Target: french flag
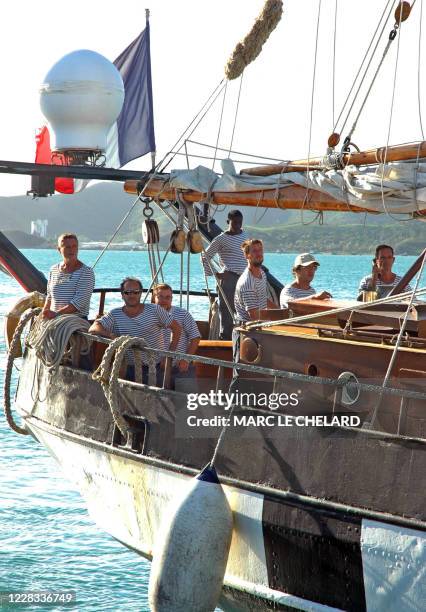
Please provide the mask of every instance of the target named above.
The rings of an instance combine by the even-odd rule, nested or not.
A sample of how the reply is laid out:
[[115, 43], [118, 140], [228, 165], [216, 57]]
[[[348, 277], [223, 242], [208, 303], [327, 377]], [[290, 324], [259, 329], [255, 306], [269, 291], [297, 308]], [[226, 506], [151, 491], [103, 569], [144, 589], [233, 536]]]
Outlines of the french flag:
[[[125, 94], [124, 102], [120, 115], [108, 134], [106, 154], [106, 167], [119, 168], [131, 161], [148, 153], [154, 153], [156, 149], [155, 141], [150, 50], [150, 35], [149, 20], [147, 14], [146, 26], [139, 36], [120, 54], [114, 62], [123, 79]], [[45, 126], [36, 134], [36, 163], [49, 163], [61, 164], [61, 159], [57, 155], [52, 162], [51, 155], [49, 127]], [[70, 194], [81, 191], [89, 181], [65, 178], [55, 178], [55, 191], [66, 194]]]

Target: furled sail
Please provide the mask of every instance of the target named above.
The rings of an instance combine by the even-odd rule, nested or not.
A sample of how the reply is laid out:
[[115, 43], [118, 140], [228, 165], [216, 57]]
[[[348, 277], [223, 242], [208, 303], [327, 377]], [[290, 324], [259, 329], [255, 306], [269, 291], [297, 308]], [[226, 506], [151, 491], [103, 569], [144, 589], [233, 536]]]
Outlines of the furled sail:
[[[253, 176], [237, 174], [227, 159], [226, 172], [218, 174], [208, 168], [200, 166], [192, 170], [176, 170], [167, 175], [155, 175], [150, 179], [143, 192], [145, 196], [162, 199], [176, 199], [177, 193], [188, 202], [205, 201], [209, 196], [214, 203], [282, 208], [302, 208], [316, 210], [337, 210], [358, 212], [387, 213], [420, 213], [426, 210], [426, 162], [419, 162], [412, 160], [364, 166], [349, 165], [342, 169], [313, 169], [307, 172], [290, 172], [266, 176]], [[140, 191], [135, 181], [127, 181], [126, 191], [134, 193]]]

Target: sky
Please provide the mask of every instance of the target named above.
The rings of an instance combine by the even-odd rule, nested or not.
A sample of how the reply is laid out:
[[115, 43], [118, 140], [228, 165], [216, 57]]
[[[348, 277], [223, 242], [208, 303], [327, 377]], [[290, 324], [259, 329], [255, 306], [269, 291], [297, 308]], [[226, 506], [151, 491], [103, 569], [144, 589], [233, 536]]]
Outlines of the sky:
[[[113, 61], [145, 26], [145, 8], [150, 8], [152, 70], [155, 124], [158, 158], [166, 153], [224, 76], [224, 66], [235, 45], [250, 29], [263, 4], [263, 0], [148, 0], [144, 3], [132, 0], [118, 2], [77, 0], [67, 4], [49, 0], [4, 2], [0, 27], [0, 42], [2, 81], [0, 104], [0, 160], [34, 161], [36, 129], [45, 123], [39, 107], [39, 87], [51, 66], [64, 55], [77, 49], [93, 49]], [[295, 159], [324, 154], [333, 125], [333, 61], [335, 0], [321, 1], [313, 108], [311, 104], [318, 9], [321, 0], [285, 0], [282, 21], [265, 44], [261, 55], [245, 70], [237, 115], [236, 110], [239, 81], [230, 82], [227, 88], [219, 145], [229, 149], [235, 116], [234, 151], [284, 159]], [[423, 0], [417, 0], [411, 16], [392, 45], [357, 126], [353, 140], [361, 149], [422, 139], [418, 108], [418, 76], [425, 72], [425, 44], [421, 43], [421, 64], [418, 63], [420, 12]], [[334, 114], [338, 115], [387, 0], [337, 0]], [[220, 97], [191, 138], [214, 146], [217, 140], [222, 102]], [[29, 188], [30, 178], [0, 175], [0, 196], [25, 193]], [[144, 170], [151, 166], [146, 156], [129, 164], [127, 168]], [[422, 81], [420, 96], [426, 126], [426, 90]], [[380, 57], [387, 42], [388, 26], [378, 48]], [[172, 167], [185, 167], [185, 157], [176, 157]], [[395, 67], [396, 71], [394, 103], [391, 113]], [[199, 152], [199, 148], [188, 144], [188, 151]], [[212, 162], [197, 160], [210, 166]]]

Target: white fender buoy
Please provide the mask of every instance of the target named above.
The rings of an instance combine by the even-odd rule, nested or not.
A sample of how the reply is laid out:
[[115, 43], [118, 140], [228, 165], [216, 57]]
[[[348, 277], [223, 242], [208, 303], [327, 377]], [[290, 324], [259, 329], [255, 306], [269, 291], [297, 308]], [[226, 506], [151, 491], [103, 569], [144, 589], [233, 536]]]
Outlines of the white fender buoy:
[[218, 602], [222, 589], [232, 535], [232, 513], [214, 467], [207, 466], [200, 474], [191, 481], [185, 493], [172, 501], [167, 511], [166, 517], [158, 533], [158, 540], [155, 546], [149, 584], [149, 602], [152, 612], [213, 612]]

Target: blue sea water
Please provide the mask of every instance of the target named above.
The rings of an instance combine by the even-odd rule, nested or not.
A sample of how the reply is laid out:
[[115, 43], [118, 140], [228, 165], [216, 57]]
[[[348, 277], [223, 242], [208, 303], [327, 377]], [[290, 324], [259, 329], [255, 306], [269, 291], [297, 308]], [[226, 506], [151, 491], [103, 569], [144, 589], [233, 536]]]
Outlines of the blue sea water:
[[[9, 429], [3, 416], [0, 420], [0, 591], [76, 591], [77, 603], [65, 607], [50, 605], [26, 606], [26, 610], [60, 610], [148, 612], [148, 588], [149, 564], [135, 553], [129, 551], [95, 526], [87, 514], [82, 499], [62, 475], [54, 461], [43, 448], [30, 437], [17, 435]], [[321, 265], [316, 275], [314, 285], [317, 290], [327, 289], [337, 298], [351, 298], [356, 295], [359, 279], [371, 270], [371, 256], [341, 256], [324, 254], [318, 256]], [[115, 287], [125, 275], [138, 275], [147, 287], [150, 277], [147, 254], [143, 252], [107, 252], [96, 267], [96, 286]], [[11, 278], [0, 273], [0, 313], [2, 317], [24, 292]], [[291, 281], [290, 269], [294, 258], [293, 254], [266, 254], [265, 263], [274, 275], [284, 283]], [[58, 253], [53, 250], [23, 250], [24, 254], [46, 275], [50, 266], [58, 260]], [[165, 281], [178, 288], [180, 276], [178, 255], [169, 255], [164, 268]], [[197, 256], [191, 256], [191, 288], [202, 290], [206, 284]], [[206, 301], [201, 298], [192, 298], [190, 309], [195, 316], [206, 315]], [[413, 261], [414, 257], [398, 257], [394, 269], [396, 273], [403, 273]], [[80, 258], [91, 266], [99, 253], [95, 251], [81, 251]], [[5, 344], [2, 336], [0, 347], [0, 373], [3, 380], [5, 361]], [[119, 296], [107, 300], [107, 306], [119, 305]], [[3, 382], [0, 382], [1, 402], [3, 399]]]

